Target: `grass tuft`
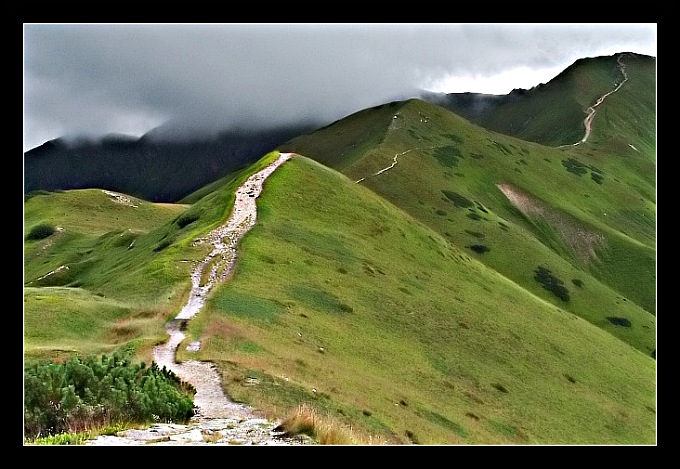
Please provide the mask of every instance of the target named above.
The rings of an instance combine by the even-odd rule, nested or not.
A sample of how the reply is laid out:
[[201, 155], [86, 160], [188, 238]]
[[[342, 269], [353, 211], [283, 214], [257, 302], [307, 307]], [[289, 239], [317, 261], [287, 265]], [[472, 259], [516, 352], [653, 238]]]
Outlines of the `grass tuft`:
[[284, 432], [284, 436], [290, 437], [300, 435], [306, 435], [310, 437], [319, 444], [324, 445], [386, 444], [384, 438], [380, 436], [366, 435], [354, 431], [352, 427], [340, 423], [330, 417], [321, 417], [313, 408], [306, 404], [300, 404], [275, 430]]

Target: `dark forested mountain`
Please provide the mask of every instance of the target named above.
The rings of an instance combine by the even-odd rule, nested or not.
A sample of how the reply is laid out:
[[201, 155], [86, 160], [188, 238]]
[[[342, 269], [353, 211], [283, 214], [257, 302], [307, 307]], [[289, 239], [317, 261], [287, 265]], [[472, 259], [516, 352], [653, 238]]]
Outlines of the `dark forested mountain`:
[[83, 140], [71, 143], [61, 139], [52, 140], [25, 153], [24, 158], [24, 189], [26, 194], [38, 190], [50, 191], [87, 188], [99, 188], [121, 192], [154, 202], [171, 202], [176, 201], [205, 185], [248, 165], [281, 143], [303, 132], [310, 130], [310, 126], [296, 123], [290, 126], [249, 132], [241, 131], [224, 132], [216, 138], [190, 141], [166, 141], [145, 136], [135, 139], [112, 136], [95, 141]]

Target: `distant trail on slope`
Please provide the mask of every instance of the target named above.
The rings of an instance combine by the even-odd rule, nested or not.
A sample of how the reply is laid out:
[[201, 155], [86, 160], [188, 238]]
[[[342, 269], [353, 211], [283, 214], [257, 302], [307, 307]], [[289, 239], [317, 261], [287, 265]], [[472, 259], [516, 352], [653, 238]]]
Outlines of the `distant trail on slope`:
[[[400, 153], [395, 154], [393, 158], [393, 163], [390, 165], [372, 174], [372, 176], [376, 176], [388, 170], [393, 168], [398, 162], [398, 157], [413, 150], [414, 149], [410, 149]], [[355, 181], [355, 183], [359, 183], [366, 179], [365, 178], [365, 177]]]
[[[414, 148], [398, 153], [394, 155], [392, 164], [376, 172], [369, 176], [370, 177], [377, 176], [395, 167], [398, 162], [398, 157], [412, 151], [421, 149], [423, 148]], [[392, 121], [389, 126], [388, 131], [395, 131], [401, 128], [397, 123], [397, 114]], [[360, 183], [366, 179], [366, 177], [363, 177], [355, 181], [356, 184]], [[436, 146], [432, 146], [427, 148], [430, 149]], [[427, 119], [424, 121], [427, 122]]]
[[[415, 148], [411, 149], [395, 154], [393, 158], [393, 163], [390, 165], [374, 173], [370, 177], [377, 176], [395, 167], [398, 162], [398, 157], [407, 153], [414, 151], [425, 149], [431, 149], [437, 146], [429, 146], [431, 147]], [[365, 180], [366, 177], [358, 179], [355, 183], [359, 183]]]
[[612, 90], [600, 97], [594, 105], [589, 107], [586, 111], [587, 115], [584, 121], [585, 131], [584, 137], [580, 141], [570, 145], [561, 145], [557, 148], [560, 148], [579, 145], [586, 142], [591, 132], [592, 123], [596, 110], [595, 108], [601, 104], [608, 96], [619, 90], [628, 79], [625, 69], [625, 65], [622, 61], [623, 54], [618, 56], [617, 61], [619, 68], [623, 75], [624, 79]]

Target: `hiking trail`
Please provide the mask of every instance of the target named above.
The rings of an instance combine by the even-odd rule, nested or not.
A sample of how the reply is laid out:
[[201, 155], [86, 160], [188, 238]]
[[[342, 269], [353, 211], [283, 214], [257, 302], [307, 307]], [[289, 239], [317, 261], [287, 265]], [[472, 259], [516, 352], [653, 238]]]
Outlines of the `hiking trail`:
[[[237, 243], [255, 224], [257, 217], [256, 199], [262, 193], [264, 181], [281, 165], [292, 157], [293, 153], [281, 153], [278, 158], [262, 170], [252, 175], [237, 189], [233, 208], [226, 222], [203, 237], [197, 239], [193, 245], [210, 244], [213, 248], [206, 258], [196, 264], [190, 274], [192, 287], [188, 301], [175, 318], [166, 324], [166, 330], [170, 336], [166, 342], [155, 347], [153, 351], [154, 360], [160, 369], [164, 367], [195, 388], [194, 404], [196, 412], [187, 425], [160, 423], [145, 429], [120, 431], [117, 435], [103, 435], [84, 443], [90, 445], [291, 445], [309, 444], [308, 440], [297, 437], [283, 437], [275, 430], [279, 423], [269, 421], [248, 406], [231, 401], [223, 392], [219, 373], [211, 363], [192, 360], [179, 363], [175, 361], [176, 352], [185, 337], [182, 331], [188, 321], [198, 313], [205, 304], [206, 298], [213, 288], [232, 274], [237, 255]], [[187, 350], [196, 351], [200, 350], [200, 342], [195, 342], [187, 345]], [[209, 265], [211, 270], [206, 274], [205, 270]], [[201, 280], [206, 278], [205, 284], [201, 286]]]

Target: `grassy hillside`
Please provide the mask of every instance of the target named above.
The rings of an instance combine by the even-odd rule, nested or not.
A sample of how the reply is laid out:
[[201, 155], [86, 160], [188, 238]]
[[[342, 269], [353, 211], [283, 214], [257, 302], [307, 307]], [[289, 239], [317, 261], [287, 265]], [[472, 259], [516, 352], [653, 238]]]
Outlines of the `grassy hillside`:
[[[372, 132], [382, 135], [380, 143], [352, 157], [353, 164], [344, 166], [343, 173], [396, 205], [484, 263], [543, 299], [582, 317], [649, 354], [655, 347], [655, 252], [654, 235], [655, 205], [643, 197], [632, 182], [635, 173], [607, 168], [600, 184], [590, 176], [591, 168], [585, 176], [574, 174], [566, 156], [570, 150], [556, 149], [488, 131], [440, 107], [416, 99], [391, 106], [391, 115], [375, 110], [384, 119]], [[282, 147], [322, 161], [328, 161], [321, 146], [329, 134], [342, 134], [344, 127], [361, 126], [360, 121], [342, 120], [318, 132], [292, 140]], [[567, 290], [568, 300], [551, 290], [552, 283], [540, 282], [535, 278], [545, 269]], [[630, 327], [622, 326], [620, 320], [607, 318], [622, 318], [631, 323]]]
[[[190, 261], [205, 256], [207, 247], [195, 247], [190, 245], [197, 236], [222, 223], [229, 213], [233, 204], [235, 190], [254, 168], [263, 167], [265, 159], [223, 181], [221, 191], [206, 194], [199, 203], [191, 205], [151, 203], [122, 194], [112, 195], [101, 190], [76, 190], [34, 195], [25, 202], [24, 283], [24, 347], [26, 360], [65, 358], [126, 348], [148, 363], [152, 360], [151, 351], [154, 345], [167, 339], [163, 324], [176, 314], [188, 297], [190, 287], [189, 270]], [[29, 234], [39, 225], [52, 226], [53, 232], [48, 237], [33, 239]]]
[[[442, 106], [490, 130], [551, 146], [576, 143], [583, 138], [586, 110], [597, 102], [598, 98], [622, 82], [624, 78], [620, 67], [619, 58], [623, 63], [629, 80], [615, 96], [623, 106], [614, 105], [614, 99], [608, 99], [608, 106], [602, 108], [602, 116], [609, 114], [621, 124], [614, 135], [624, 136], [635, 135], [641, 136], [654, 148], [655, 123], [653, 117], [655, 113], [656, 58], [632, 53], [622, 53], [609, 56], [580, 59], [547, 83], [536, 86], [528, 90], [518, 89], [504, 96], [457, 93], [441, 96], [424, 96], [426, 100]], [[598, 124], [600, 130], [605, 128]]]
[[272, 174], [259, 201], [258, 224], [244, 237], [234, 278], [215, 292], [202, 312], [189, 323], [186, 341], [201, 340], [200, 352], [188, 352], [180, 345], [179, 358], [209, 360], [220, 366], [229, 394], [263, 409], [280, 413], [303, 402], [355, 429], [403, 443], [653, 443], [655, 438], [655, 361], [612, 335], [529, 292], [475, 260], [472, 255], [361, 185], [307, 158], [297, 156]]
[[[448, 239], [360, 184], [308, 158], [297, 156], [271, 175], [258, 202], [258, 224], [244, 237], [234, 278], [214, 292], [203, 312], [189, 322], [186, 341], [201, 340], [201, 351], [192, 353], [179, 346], [179, 359], [210, 360], [220, 368], [228, 394], [281, 418], [304, 402], [328, 419], [352, 426], [357, 431], [395, 443], [490, 444], [519, 443], [653, 443], [655, 439], [655, 360], [588, 322], [543, 300], [474, 259], [475, 252], [458, 248]], [[188, 261], [205, 255], [190, 241], [223, 221], [232, 207], [234, 189], [250, 174], [276, 156], [269, 154], [252, 167], [226, 180], [188, 207], [151, 204], [131, 198], [132, 205], [120, 204], [101, 191], [72, 191], [33, 197], [26, 202], [26, 229], [46, 221], [65, 228], [41, 240], [26, 240], [24, 307], [26, 360], [49, 360], [127, 348], [149, 363], [151, 347], [166, 338], [162, 325], [180, 310], [189, 288]], [[80, 230], [69, 204], [91, 214], [89, 229]], [[137, 232], [134, 237], [119, 241], [128, 228]], [[70, 268], [39, 279], [63, 265]]]

